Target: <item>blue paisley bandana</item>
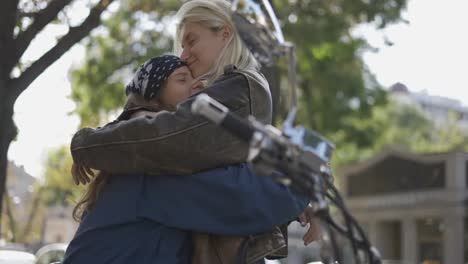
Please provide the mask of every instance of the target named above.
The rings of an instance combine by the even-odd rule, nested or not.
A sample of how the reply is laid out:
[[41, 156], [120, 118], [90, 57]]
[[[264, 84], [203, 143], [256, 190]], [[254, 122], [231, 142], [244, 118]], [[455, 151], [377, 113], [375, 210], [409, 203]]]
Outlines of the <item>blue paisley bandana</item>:
[[186, 65], [179, 57], [172, 55], [164, 55], [162, 56], [155, 57], [147, 61], [139, 67], [134, 77], [131, 82], [127, 85], [125, 91], [127, 96], [131, 93], [139, 94], [144, 97], [144, 99], [148, 101], [154, 98], [158, 93], [161, 89], [164, 83], [175, 70], [181, 67]]

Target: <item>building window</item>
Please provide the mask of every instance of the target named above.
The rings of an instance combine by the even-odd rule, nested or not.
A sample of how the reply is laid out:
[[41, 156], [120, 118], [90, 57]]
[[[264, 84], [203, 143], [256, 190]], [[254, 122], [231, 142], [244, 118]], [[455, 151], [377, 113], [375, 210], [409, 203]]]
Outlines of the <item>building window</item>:
[[441, 264], [443, 259], [443, 225], [441, 219], [431, 218], [425, 218], [417, 221], [417, 230], [419, 253], [419, 259], [420, 263], [428, 263]]
[[394, 193], [401, 193], [415, 191], [420, 191], [438, 189], [443, 189], [445, 185], [445, 162], [427, 163], [423, 163], [394, 156], [390, 156], [384, 160], [361, 172], [354, 174], [348, 176], [348, 186], [347, 191], [349, 196], [355, 196], [378, 195]]

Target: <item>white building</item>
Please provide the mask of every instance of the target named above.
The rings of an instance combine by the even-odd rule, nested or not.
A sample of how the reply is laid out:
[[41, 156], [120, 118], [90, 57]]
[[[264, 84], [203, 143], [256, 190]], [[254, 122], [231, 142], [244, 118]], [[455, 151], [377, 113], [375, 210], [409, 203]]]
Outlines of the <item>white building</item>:
[[12, 162], [8, 162], [7, 170], [6, 193], [9, 196], [11, 209], [17, 223], [21, 226], [25, 224], [28, 219], [29, 214], [31, 210], [30, 206], [33, 198], [34, 191], [34, 187], [36, 179], [25, 171], [23, 166], [18, 166]]
[[72, 239], [77, 229], [79, 224], [70, 217], [72, 215], [73, 207], [54, 206], [47, 209], [47, 213], [44, 222], [42, 244], [61, 243], [69, 243]]
[[423, 263], [454, 264], [468, 263], [468, 212], [467, 208], [468, 194], [468, 152], [454, 152], [424, 155], [419, 155], [393, 149], [389, 149], [369, 160], [342, 168], [339, 173], [342, 178], [342, 190], [351, 212], [364, 227], [367, 231], [371, 241], [381, 252], [384, 259], [400, 260], [404, 263], [415, 264]]
[[391, 98], [417, 106], [427, 114], [428, 118], [434, 121], [437, 126], [442, 126], [447, 123], [451, 115], [458, 119], [459, 126], [468, 132], [468, 107], [463, 105], [459, 100], [438, 96], [430, 95], [426, 92], [410, 92], [404, 84], [400, 83], [396, 83], [390, 87], [389, 91], [390, 91]]

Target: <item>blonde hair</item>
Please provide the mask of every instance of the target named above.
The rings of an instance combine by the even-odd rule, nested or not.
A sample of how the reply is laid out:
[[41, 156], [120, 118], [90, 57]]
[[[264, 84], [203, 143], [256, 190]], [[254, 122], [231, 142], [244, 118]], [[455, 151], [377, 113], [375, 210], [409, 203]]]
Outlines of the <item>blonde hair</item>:
[[206, 79], [209, 86], [219, 77], [223, 74], [224, 67], [231, 64], [235, 65], [238, 69], [247, 73], [268, 87], [268, 84], [263, 76], [259, 72], [260, 65], [252, 54], [244, 44], [238, 33], [232, 20], [231, 4], [224, 0], [191, 0], [182, 5], [177, 14], [179, 21], [177, 28], [174, 44], [174, 53], [178, 55], [182, 54], [182, 42], [183, 26], [187, 23], [192, 22], [197, 23], [215, 32], [222, 30], [226, 25], [231, 31], [231, 38], [222, 51], [220, 55], [210, 71], [204, 74], [201, 78]]

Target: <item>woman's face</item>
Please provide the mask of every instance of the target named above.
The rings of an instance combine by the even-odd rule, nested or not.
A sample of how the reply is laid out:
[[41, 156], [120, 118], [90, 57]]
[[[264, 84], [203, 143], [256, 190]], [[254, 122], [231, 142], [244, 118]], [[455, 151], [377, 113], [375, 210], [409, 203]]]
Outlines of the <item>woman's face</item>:
[[194, 80], [190, 71], [188, 67], [184, 66], [175, 70], [169, 77], [166, 82], [164, 87], [161, 92], [160, 100], [164, 105], [172, 108], [173, 109], [181, 102], [187, 99], [192, 93], [192, 87]]
[[183, 51], [181, 55], [181, 59], [186, 62], [194, 78], [200, 77], [202, 75], [207, 73], [213, 66], [221, 51], [228, 41], [231, 33], [226, 27], [216, 32], [215, 32], [197, 23], [189, 22], [183, 26], [182, 47]]

